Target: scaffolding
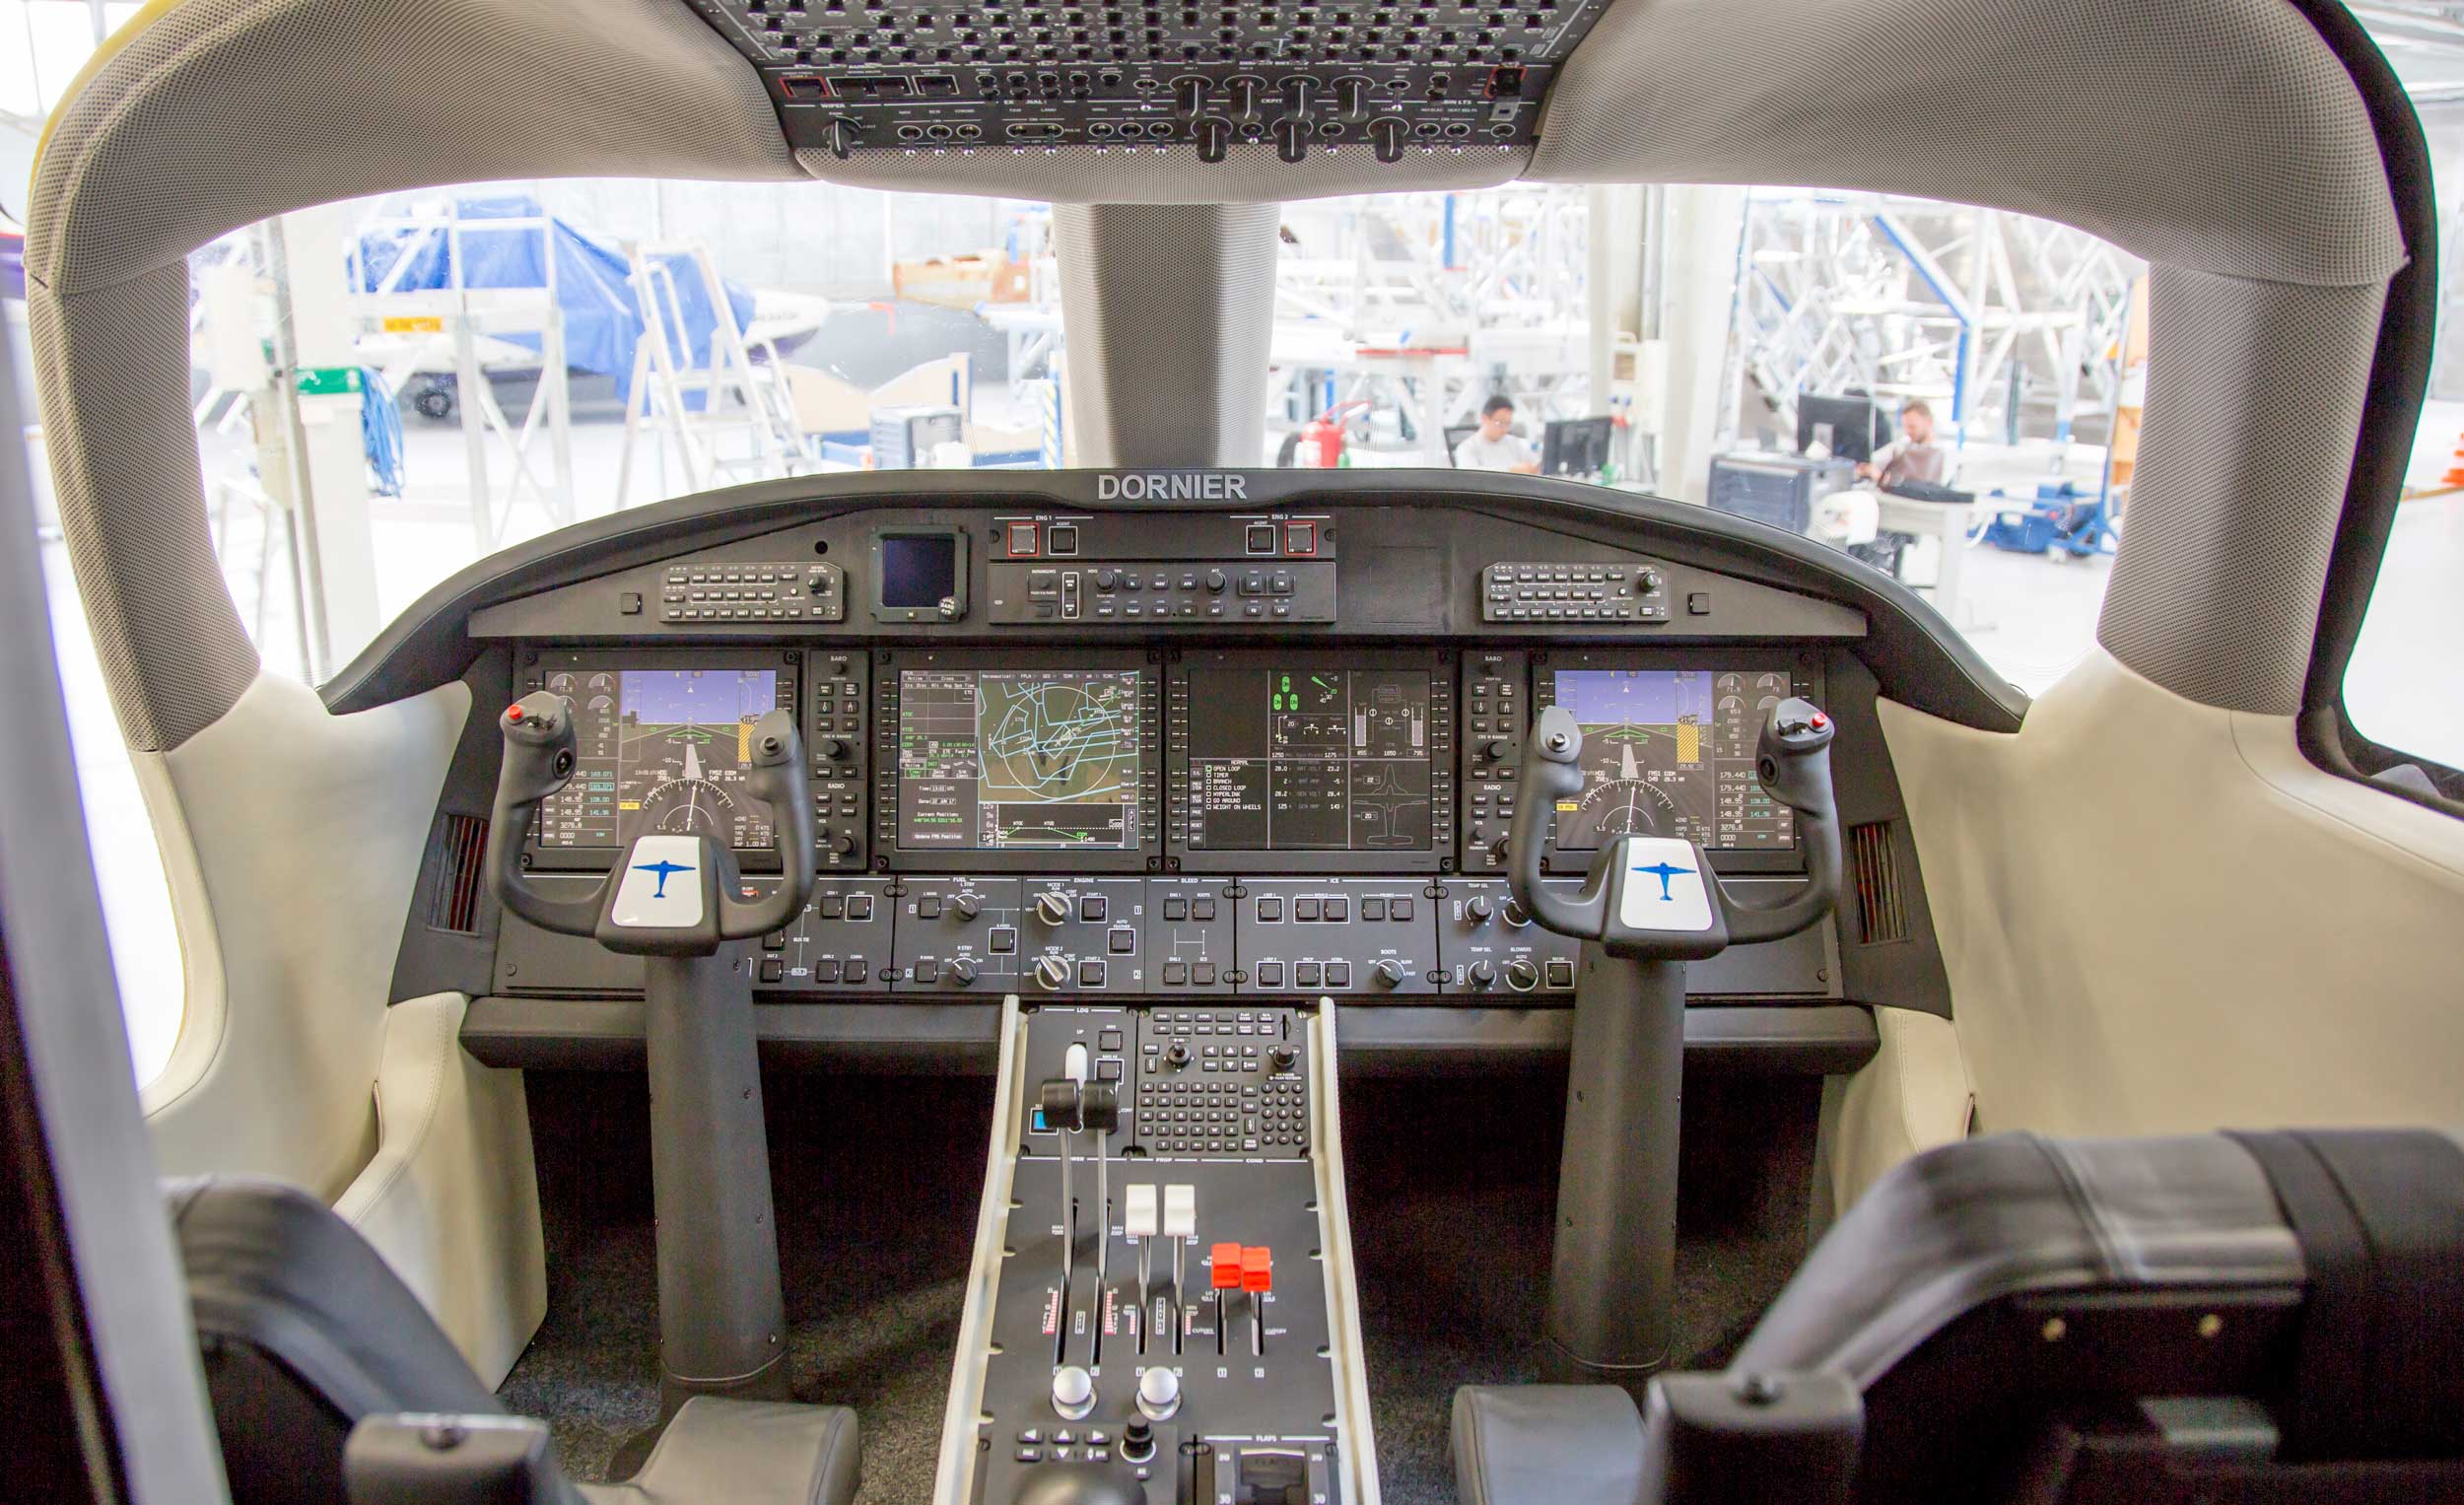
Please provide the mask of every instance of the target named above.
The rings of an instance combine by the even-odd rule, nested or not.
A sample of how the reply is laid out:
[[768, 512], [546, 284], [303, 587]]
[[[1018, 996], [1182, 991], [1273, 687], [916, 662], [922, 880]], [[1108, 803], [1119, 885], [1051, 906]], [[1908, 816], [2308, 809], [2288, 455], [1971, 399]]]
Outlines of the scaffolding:
[[[464, 220], [455, 198], [400, 209], [381, 208], [360, 222], [347, 251], [361, 352], [379, 376], [381, 393], [401, 392], [414, 373], [449, 370], [455, 378], [455, 404], [464, 441], [467, 506], [480, 558], [504, 547], [514, 512], [526, 499], [536, 503], [553, 527], [576, 520], [571, 397], [563, 311], [559, 302], [554, 221], [548, 214]], [[470, 235], [538, 235], [543, 278], [539, 288], [471, 288], [464, 284], [465, 239]], [[496, 396], [488, 372], [511, 365], [526, 369], [535, 363], [539, 376], [517, 427]], [[444, 242], [446, 287], [406, 290], [402, 278], [439, 239]], [[393, 259], [380, 278], [369, 278], [363, 250], [372, 237], [385, 237], [396, 246]], [[493, 481], [501, 462], [505, 481], [501, 492]]]
[[1271, 360], [1281, 377], [1269, 423], [1287, 429], [1344, 403], [1366, 403], [1374, 435], [1381, 420], [1430, 463], [1446, 463], [1445, 431], [1474, 422], [1482, 400], [1500, 391], [1514, 398], [1526, 424], [1583, 415], [1589, 407], [1589, 219], [1586, 189], [1519, 184], [1475, 193], [1387, 195], [1287, 205]]
[[[749, 338], [737, 320], [709, 249], [699, 242], [632, 243], [626, 245], [632, 286], [644, 324], [630, 383], [616, 499], [618, 509], [629, 505], [636, 441], [647, 437], [657, 448], [663, 481], [666, 458], [672, 452], [683, 470], [684, 492], [699, 492], [722, 480], [747, 481], [798, 474], [808, 462], [784, 361], [769, 340]], [[688, 268], [715, 316], [707, 350], [693, 350], [678, 282], [679, 268]]]
[[[1794, 436], [1798, 396], [1863, 391], [1891, 404], [1920, 397], [1936, 407], [1954, 442], [2046, 439], [2068, 445], [2082, 419], [2102, 425], [2117, 399], [2131, 286], [2145, 264], [2081, 230], [1997, 209], [1866, 194], [1774, 192], [1748, 195], [1741, 229], [1727, 388], [1758, 395], [1778, 436]], [[1722, 440], [1736, 439], [1744, 418], [1732, 409]]]

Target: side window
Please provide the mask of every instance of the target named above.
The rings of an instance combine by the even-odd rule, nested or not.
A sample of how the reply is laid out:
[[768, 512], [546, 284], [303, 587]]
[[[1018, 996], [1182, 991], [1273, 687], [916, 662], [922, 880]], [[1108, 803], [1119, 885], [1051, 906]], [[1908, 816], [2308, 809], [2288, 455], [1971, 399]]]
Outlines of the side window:
[[2441, 249], [2437, 334], [2429, 388], [2405, 480], [2404, 494], [2343, 684], [2346, 715], [2361, 735], [2397, 758], [2464, 770], [2464, 697], [2456, 696], [2454, 655], [2464, 637], [2464, 108], [2427, 102], [2419, 107], [2433, 166]]

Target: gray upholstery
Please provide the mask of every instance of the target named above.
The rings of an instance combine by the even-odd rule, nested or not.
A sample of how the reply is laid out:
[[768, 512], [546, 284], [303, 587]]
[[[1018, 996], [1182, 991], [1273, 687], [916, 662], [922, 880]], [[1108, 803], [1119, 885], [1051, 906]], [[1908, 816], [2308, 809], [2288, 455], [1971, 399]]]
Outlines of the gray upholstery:
[[[2355, 367], [2373, 329], [2378, 291], [2406, 256], [2366, 108], [2342, 64], [2288, 0], [1618, 0], [1558, 76], [1526, 175], [1543, 180], [1824, 183], [2001, 205], [2081, 225], [2159, 263], [2233, 281], [2204, 288], [2168, 275], [2156, 315], [2183, 352], [2152, 392], [2130, 531], [2102, 633], [2117, 657], [2174, 691], [2237, 709], [2285, 711], [2296, 686], [2287, 656], [2315, 616], [2320, 545], [2344, 502]], [[305, 204], [415, 185], [558, 174], [787, 177], [814, 171], [843, 181], [1080, 200], [1298, 197], [1369, 186], [1404, 190], [1500, 180], [1521, 167], [1510, 154], [1415, 155], [1383, 171], [1363, 154], [1318, 154], [1292, 171], [1253, 150], [1213, 171], [1177, 154], [896, 155], [797, 164], [751, 67], [679, 0], [185, 0], [109, 60], [62, 109], [31, 200], [30, 281], [62, 512], [123, 727], [139, 747], [172, 748], [225, 710], [255, 670], [206, 545], [168, 269], [212, 235]], [[1095, 458], [1143, 456], [1131, 443], [1183, 463], [1236, 463], [1254, 440], [1206, 409], [1185, 436], [1146, 422], [1143, 392], [1170, 392], [1222, 336], [1183, 328], [1108, 350], [1090, 423]], [[1271, 275], [1270, 243], [1236, 273], [1225, 253], [1197, 268], [1196, 298], [1166, 299], [1131, 270], [1097, 329], [1160, 304], [1240, 317]], [[2244, 630], [2169, 631], [2229, 592]], [[1116, 276], [1093, 262], [1066, 269], [1076, 304]], [[2352, 292], [2308, 299], [2280, 291], [2293, 284]], [[2219, 359], [2205, 386], [2183, 371], [2210, 356]], [[2306, 420], [2293, 394], [2323, 378]], [[2097, 130], [2057, 136], [2047, 125], [2086, 119]], [[2264, 458], [2205, 471], [2224, 452]]]
[[[327, 1505], [344, 1497], [341, 1461], [350, 1427], [364, 1416], [401, 1411], [492, 1415], [504, 1412], [419, 1302], [374, 1250], [331, 1209], [302, 1190], [271, 1181], [204, 1178], [166, 1188], [235, 1505]], [[859, 1458], [855, 1413], [844, 1408], [699, 1398], [679, 1409], [636, 1479], [568, 1496], [620, 1505], [701, 1505], [723, 1500], [785, 1505], [844, 1505], [856, 1495]]]
[[2358, 90], [2306, 19], [2281, 0], [1616, 0], [1552, 88], [1530, 176], [1545, 180], [1820, 184], [1997, 206], [2073, 223], [2151, 260], [2249, 278], [2338, 286], [2384, 282], [2406, 255], [2373, 134]]
[[840, 1505], [855, 1498], [858, 1476], [857, 1420], [853, 1409], [700, 1398], [681, 1407], [633, 1480], [616, 1484], [581, 1486], [582, 1498], [596, 1505], [709, 1505], [720, 1501], [771, 1501], [786, 1505]]
[[58, 112], [30, 198], [27, 271], [47, 440], [64, 529], [115, 707], [132, 746], [167, 751], [220, 718], [258, 670], [208, 543], [187, 381], [186, 254], [215, 238], [277, 212], [341, 198], [449, 182], [586, 173], [790, 178], [799, 175], [757, 78], [723, 39], [674, 0], [591, 0], [577, 6], [514, 0], [186, 0], [129, 41]]
[[1623, 1389], [1607, 1385], [1463, 1388], [1456, 1393], [1452, 1418], [1452, 1445], [1461, 1505], [1635, 1505], [1643, 1468], [1643, 1429], [1635, 1404]]
[[2339, 510], [2319, 501], [2341, 497], [2351, 470], [2384, 299], [2384, 286], [2312, 287], [2213, 276], [2176, 267], [2158, 267], [2153, 276], [2149, 397], [2124, 544], [2111, 576], [2096, 636], [2115, 657], [2162, 687], [2199, 702], [2237, 711], [2289, 716], [2299, 709]]
[[1268, 205], [1063, 205], [1054, 211], [1061, 271], [1074, 458], [1082, 465], [1197, 466], [1257, 464], [1271, 332], [1279, 209]]

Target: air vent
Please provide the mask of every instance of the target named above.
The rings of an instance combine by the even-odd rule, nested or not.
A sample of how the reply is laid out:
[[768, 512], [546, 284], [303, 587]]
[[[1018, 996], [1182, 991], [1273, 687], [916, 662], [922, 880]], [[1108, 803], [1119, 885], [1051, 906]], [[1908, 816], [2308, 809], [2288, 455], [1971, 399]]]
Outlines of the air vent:
[[475, 934], [489, 824], [484, 817], [448, 813], [440, 817], [436, 835], [437, 879], [427, 923], [431, 929], [463, 934]]
[[1893, 846], [1894, 822], [1884, 821], [1853, 826], [1848, 833], [1851, 876], [1858, 902], [1859, 944], [1870, 945], [1907, 941], [1909, 932]]

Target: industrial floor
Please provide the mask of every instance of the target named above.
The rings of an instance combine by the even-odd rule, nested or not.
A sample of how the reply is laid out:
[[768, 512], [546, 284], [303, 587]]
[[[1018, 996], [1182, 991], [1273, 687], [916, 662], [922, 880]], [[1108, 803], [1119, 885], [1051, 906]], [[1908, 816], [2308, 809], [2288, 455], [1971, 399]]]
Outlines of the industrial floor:
[[[800, 1400], [851, 1404], [861, 1413], [864, 1502], [912, 1505], [929, 1498], [990, 1128], [991, 1081], [981, 1078], [876, 1078], [770, 1072], [767, 1088], [795, 1393]], [[1384, 1498], [1399, 1505], [1434, 1505], [1455, 1499], [1447, 1438], [1448, 1403], [1459, 1384], [1533, 1380], [1547, 1272], [1547, 1231], [1557, 1166], [1556, 1122], [1562, 1075], [1353, 1081], [1344, 1089], [1348, 1180]], [[605, 1478], [618, 1446], [655, 1417], [656, 1331], [644, 1089], [638, 1076], [529, 1074], [548, 1246], [549, 1315], [501, 1392], [510, 1408], [549, 1419], [566, 1466], [583, 1479]], [[1817, 1090], [1814, 1081], [1694, 1075], [1688, 1081], [1677, 1348], [1692, 1368], [1722, 1363], [1802, 1259]]]

